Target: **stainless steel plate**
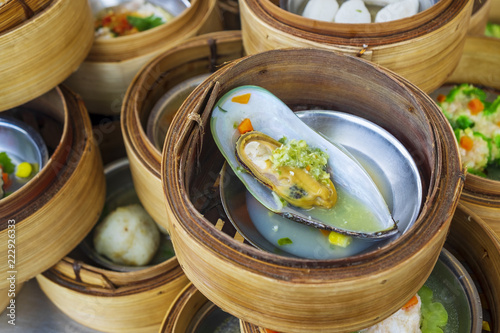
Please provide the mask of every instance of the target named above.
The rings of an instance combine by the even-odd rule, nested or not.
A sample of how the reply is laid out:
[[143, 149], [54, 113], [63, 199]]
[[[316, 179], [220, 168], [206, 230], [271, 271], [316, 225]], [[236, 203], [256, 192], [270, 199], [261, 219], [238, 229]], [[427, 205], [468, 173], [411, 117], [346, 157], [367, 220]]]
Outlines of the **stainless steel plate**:
[[240, 333], [240, 326], [239, 319], [222, 310], [210, 301], [209, 300], [200, 308], [192, 319], [185, 333]]
[[[100, 220], [119, 207], [134, 204], [141, 204], [135, 191], [128, 161], [127, 159], [121, 159], [110, 164], [105, 168], [106, 182], [106, 199], [104, 208]], [[79, 246], [87, 256], [98, 264], [111, 270], [124, 272], [140, 270], [160, 263], [167, 260], [175, 255], [172, 243], [168, 234], [162, 233], [161, 236], [159, 249], [148, 266], [129, 266], [117, 264], [96, 252], [93, 245], [93, 230]]]
[[16, 166], [22, 162], [29, 162], [33, 167], [33, 171], [31, 176], [27, 178], [18, 178], [12, 173], [9, 178], [12, 183], [6, 190], [6, 193], [14, 192], [23, 186], [39, 171], [44, 167], [47, 162], [49, 157], [47, 148], [41, 136], [33, 129], [24, 123], [10, 118], [0, 118], [0, 152], [6, 152]]
[[162, 150], [166, 135], [171, 122], [178, 109], [193, 90], [211, 74], [207, 73], [193, 77], [178, 84], [166, 92], [155, 104], [148, 118], [146, 130], [149, 140], [154, 144], [157, 149]]
[[[362, 118], [342, 112], [318, 110], [306, 112], [296, 112], [302, 121], [330, 140], [341, 144], [361, 163], [379, 188], [394, 218], [398, 223], [399, 234], [387, 240], [377, 242], [358, 239], [353, 240], [358, 245], [336, 250], [336, 255], [326, 254], [322, 251], [309, 258], [314, 259], [332, 259], [350, 256], [371, 251], [396, 239], [409, 230], [418, 216], [422, 201], [422, 186], [419, 172], [411, 156], [403, 145], [389, 133], [380, 127]], [[262, 225], [262, 219], [257, 220], [255, 216], [276, 219], [281, 219], [279, 223], [294, 223], [278, 216], [266, 214], [266, 209], [251, 196], [230, 168], [224, 167], [222, 172], [221, 187], [221, 199], [229, 219], [241, 235], [249, 242], [255, 246], [266, 251], [294, 257], [298, 255], [287, 252], [264, 236], [257, 225]]]

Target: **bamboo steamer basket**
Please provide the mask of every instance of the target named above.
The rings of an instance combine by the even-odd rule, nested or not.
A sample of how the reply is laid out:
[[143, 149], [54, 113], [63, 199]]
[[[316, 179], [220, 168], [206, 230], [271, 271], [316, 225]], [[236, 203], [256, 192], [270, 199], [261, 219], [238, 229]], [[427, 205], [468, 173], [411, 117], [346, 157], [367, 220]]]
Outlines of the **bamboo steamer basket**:
[[496, 1], [498, 0], [475, 0], [469, 25], [468, 34], [475, 35], [484, 35], [486, 25], [489, 19], [489, 15], [492, 2]]
[[[498, 65], [500, 62], [500, 40], [494, 38], [470, 36], [466, 41], [463, 55], [456, 69], [450, 77], [447, 82], [451, 84], [468, 83], [492, 88], [500, 93], [500, 68]], [[496, 181], [484, 178], [471, 174], [467, 174], [465, 183], [461, 198], [462, 203], [478, 215], [500, 236], [500, 181]]]
[[[171, 224], [171, 233], [178, 259], [189, 279], [204, 295], [221, 308], [237, 317], [261, 326], [284, 332], [317, 331], [341, 332], [352, 331], [365, 327], [388, 316], [403, 305], [423, 284], [429, 275], [442, 247], [463, 183], [463, 172], [459, 163], [458, 150], [452, 131], [439, 109], [424, 93], [403, 78], [379, 66], [348, 55], [312, 49], [293, 49], [270, 51], [237, 60], [217, 72], [195, 89], [179, 110], [166, 137], [162, 159], [162, 182]], [[213, 225], [224, 222], [215, 199], [214, 212], [199, 212], [200, 207], [208, 206], [206, 200], [197, 199], [198, 189], [217, 182], [217, 175], [224, 161], [213, 141], [208, 128], [208, 118], [215, 101], [230, 89], [244, 84], [255, 84], [269, 90], [295, 110], [315, 108], [346, 111], [373, 121], [390, 132], [403, 143], [415, 160], [422, 177], [425, 201], [415, 225], [401, 238], [373, 252], [344, 259], [317, 261], [284, 257], [259, 250], [233, 239], [233, 235], [219, 232]]]
[[[461, 204], [459, 204], [451, 223], [450, 232], [445, 243], [444, 247], [448, 250], [464, 265], [471, 276], [474, 283], [480, 292], [479, 297], [480, 297], [483, 310], [483, 321], [488, 322], [491, 332], [498, 332], [500, 323], [500, 243], [498, 238], [491, 228], [478, 216]], [[247, 322], [242, 322], [242, 333], [267, 333], [265, 329]]]
[[24, 21], [29, 19], [36, 14], [41, 10], [50, 4], [51, 0], [7, 0], [4, 4], [0, 5], [0, 32], [1, 32], [16, 26]]
[[165, 51], [180, 42], [194, 36], [214, 31], [223, 30], [217, 0], [193, 0], [190, 7], [181, 14], [168, 23], [147, 31], [136, 34], [113, 39], [96, 40], [87, 58], [76, 72], [67, 79], [65, 83], [82, 96], [90, 112], [98, 114], [111, 115], [120, 113], [123, 98], [129, 85], [141, 67], [158, 54]]
[[388, 68], [409, 80], [425, 92], [431, 92], [442, 84], [451, 73], [459, 60], [470, 19], [473, 2], [466, 0], [441, 0], [430, 8], [411, 17], [393, 22], [365, 24], [342, 24], [310, 20], [283, 10], [276, 5], [277, 1], [263, 0], [241, 0], [240, 5], [243, 43], [247, 54], [253, 54], [272, 49], [292, 47], [309, 47], [332, 50], [358, 56]]
[[188, 283], [187, 277], [183, 273], [175, 257], [162, 263], [143, 270], [132, 272], [116, 272], [96, 267], [74, 259], [66, 257], [49, 270], [37, 276], [37, 280], [42, 290], [55, 305], [63, 312], [78, 323], [97, 330], [107, 332], [157, 332], [170, 304], [178, 294]]
[[[49, 6], [37, 15], [9, 30], [0, 31], [0, 70], [2, 77], [0, 84], [0, 111], [20, 105], [41, 95], [58, 85], [77, 69], [86, 56], [90, 49], [93, 39], [91, 12], [87, 0], [76, 0], [72, 1], [58, 0], [52, 0]], [[6, 5], [17, 1], [10, 0]]]
[[[89, 235], [82, 245], [77, 248], [66, 257], [44, 273], [36, 277], [41, 288], [51, 301], [63, 312], [71, 318], [81, 324], [100, 331], [111, 332], [157, 332], [163, 318], [170, 304], [185, 286], [188, 281], [177, 261], [175, 256], [156, 264], [151, 264], [138, 270], [129, 270], [123, 271], [123, 267], [118, 267], [118, 272], [114, 270], [99, 258], [94, 258], [97, 254], [85, 249], [85, 245], [91, 243], [93, 236]], [[107, 192], [105, 205], [109, 211], [119, 205], [125, 205], [134, 203], [133, 188], [129, 167], [129, 162], [125, 159], [119, 159], [108, 165], [105, 170]]]
[[[32, 179], [21, 188], [1, 201], [0, 208], [0, 218], [3, 222], [0, 226], [0, 243], [8, 244], [9, 235], [8, 220], [15, 220], [15, 274], [17, 283], [24, 282], [55, 264], [75, 247], [80, 242], [96, 223], [104, 203], [104, 178], [101, 158], [92, 136], [92, 129], [88, 115], [82, 101], [65, 87], [59, 87], [24, 105], [24, 106], [54, 119], [63, 125], [62, 133], [55, 149], [46, 166]], [[0, 254], [1, 263], [0, 288], [8, 287], [7, 275], [13, 269], [8, 267], [7, 250]], [[46, 131], [53, 131], [47, 127]]]
[[[222, 322], [228, 318], [221, 318], [219, 313], [211, 318], [207, 318], [207, 313], [214, 312], [216, 306], [212, 303], [190, 283], [185, 288], [178, 296], [169, 309], [163, 321], [162, 326], [159, 331], [161, 333], [190, 333], [197, 332], [199, 328], [203, 328], [207, 329], [206, 325], [215, 326], [223, 324]], [[220, 327], [214, 328], [213, 332], [234, 332], [235, 327], [231, 325], [231, 329], [225, 326], [226, 330]], [[211, 322], [210, 319], [214, 320], [221, 320], [221, 322]]]
[[204, 35], [190, 39], [163, 53], [145, 66], [134, 79], [125, 98], [121, 117], [122, 125], [122, 131], [136, 191], [143, 206], [158, 224], [169, 230], [170, 226], [166, 213], [160, 176], [161, 172], [161, 151], [151, 142], [146, 133], [144, 125], [149, 117], [154, 105], [165, 93], [178, 84], [190, 78], [213, 71], [226, 62], [239, 58], [243, 55], [243, 49], [241, 41], [241, 33], [237, 31], [226, 31]]
[[492, 1], [489, 14], [489, 20], [495, 23], [500, 24], [500, 2], [497, 0], [492, 0]]

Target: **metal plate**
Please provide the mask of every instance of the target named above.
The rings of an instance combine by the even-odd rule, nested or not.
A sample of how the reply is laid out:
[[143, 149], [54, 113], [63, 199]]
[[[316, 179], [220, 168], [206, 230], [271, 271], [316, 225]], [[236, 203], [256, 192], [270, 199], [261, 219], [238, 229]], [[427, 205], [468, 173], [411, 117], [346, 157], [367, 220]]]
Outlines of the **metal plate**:
[[[161, 7], [174, 16], [178, 16], [187, 8], [191, 6], [190, 1], [186, 0], [146, 0], [152, 4]], [[89, 0], [91, 7], [93, 13], [95, 14], [99, 12], [104, 9], [117, 6], [123, 3], [133, 2], [137, 2], [141, 3], [146, 1], [145, 0]]]
[[[370, 175], [380, 190], [390, 210], [394, 220], [398, 221], [399, 234], [387, 240], [375, 242], [359, 239], [354, 239], [352, 244], [345, 249], [339, 249], [336, 255], [327, 257], [322, 251], [309, 259], [332, 259], [345, 257], [368, 252], [395, 240], [407, 231], [411, 227], [418, 216], [422, 201], [422, 186], [419, 172], [411, 156], [403, 145], [389, 133], [377, 125], [359, 117], [345, 113], [334, 111], [316, 110], [318, 111], [296, 112], [302, 121], [329, 139], [343, 145], [363, 166]], [[288, 256], [296, 257], [298, 255], [287, 252], [265, 237], [255, 224], [263, 225], [262, 219], [256, 220], [255, 216], [271, 216], [266, 214], [267, 210], [248, 193], [243, 185], [229, 167], [224, 167], [221, 182], [221, 199], [229, 219], [238, 231], [248, 242], [263, 250]], [[280, 219], [281, 224], [295, 223], [284, 218], [272, 215], [271, 219]], [[310, 227], [304, 226], [303, 232], [306, 233]], [[358, 246], [361, 241], [367, 244]], [[357, 242], [357, 246], [350, 246]], [[252, 207], [249, 213], [248, 206]]]
[[29, 162], [33, 167], [32, 175], [28, 178], [24, 179], [19, 178], [12, 174], [8, 177], [13, 183], [6, 189], [6, 193], [13, 192], [25, 185], [34, 175], [44, 167], [47, 162], [49, 157], [47, 148], [41, 136], [33, 129], [24, 123], [10, 118], [0, 118], [0, 152], [6, 152], [16, 166], [22, 162]]

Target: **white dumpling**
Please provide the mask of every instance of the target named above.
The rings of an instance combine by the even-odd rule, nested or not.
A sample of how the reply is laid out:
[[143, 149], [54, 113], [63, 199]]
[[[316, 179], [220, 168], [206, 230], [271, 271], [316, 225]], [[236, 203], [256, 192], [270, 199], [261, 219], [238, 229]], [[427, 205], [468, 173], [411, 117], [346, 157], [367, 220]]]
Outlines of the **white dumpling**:
[[358, 23], [371, 23], [371, 17], [369, 12], [362, 0], [348, 0], [341, 5], [335, 17], [335, 23], [351, 23], [353, 24]]
[[388, 5], [381, 9], [377, 14], [375, 18], [375, 22], [385, 22], [392, 21], [400, 19], [414, 15], [418, 13], [419, 5], [419, 0], [401, 0], [401, 1]]
[[120, 207], [108, 214], [104, 220], [98, 224], [94, 233], [94, 247], [97, 252], [107, 257], [117, 264], [121, 264], [133, 266], [142, 266], [149, 263], [158, 249], [160, 241], [160, 234], [154, 221], [140, 205], [135, 204], [128, 206]]
[[309, 0], [301, 16], [308, 18], [316, 20], [332, 22], [333, 21], [338, 10], [339, 6], [336, 0]]

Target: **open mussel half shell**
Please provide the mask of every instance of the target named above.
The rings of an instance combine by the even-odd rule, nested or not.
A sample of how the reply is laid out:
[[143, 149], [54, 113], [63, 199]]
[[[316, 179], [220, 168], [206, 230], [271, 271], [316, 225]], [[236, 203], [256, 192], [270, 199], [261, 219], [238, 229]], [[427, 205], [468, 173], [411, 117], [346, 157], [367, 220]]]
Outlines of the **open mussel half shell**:
[[[355, 237], [372, 238], [384, 238], [389, 237], [397, 233], [398, 229], [378, 188], [368, 174], [354, 157], [341, 146], [329, 141], [302, 122], [287, 105], [267, 90], [256, 86], [241, 86], [226, 93], [217, 103], [213, 111], [211, 121], [211, 129], [214, 140], [229, 164], [251, 194], [268, 209], [291, 220], [323, 229], [330, 230]], [[350, 225], [344, 221], [325, 218], [324, 209], [305, 209], [288, 204], [284, 205], [274, 192], [242, 167], [236, 155], [236, 143], [240, 136], [237, 126], [246, 118], [250, 119], [254, 130], [261, 132], [274, 139], [286, 138], [299, 140], [303, 139], [312, 147], [318, 148], [328, 154], [328, 170], [335, 188], [345, 194], [353, 197], [370, 210], [377, 224], [368, 227], [358, 224]], [[247, 100], [239, 98], [244, 95], [251, 97]]]

